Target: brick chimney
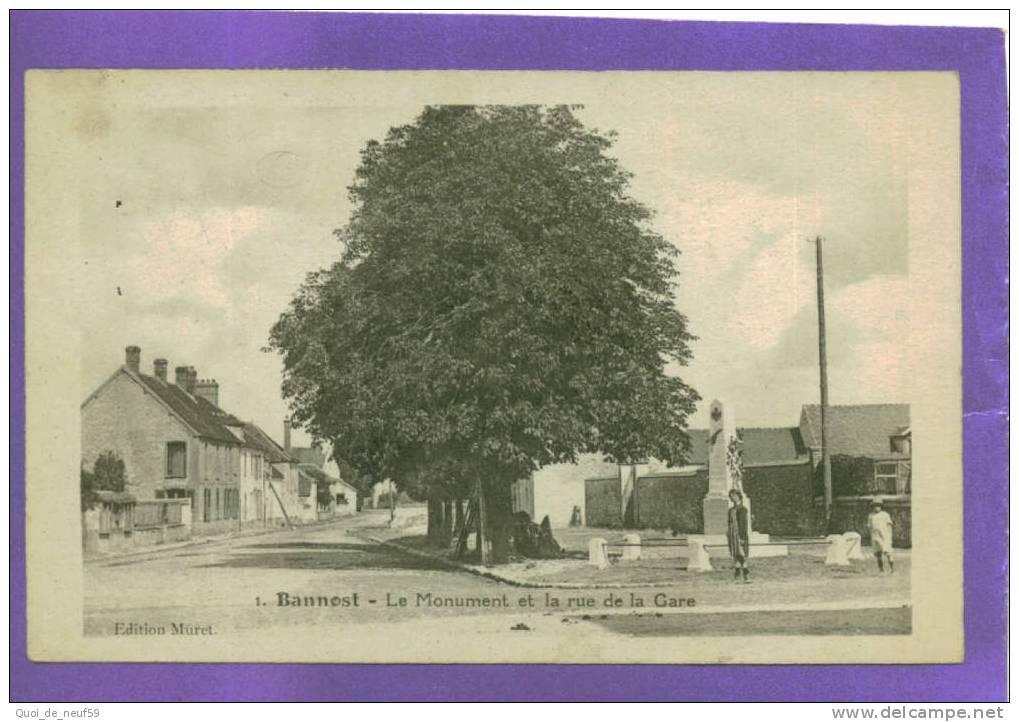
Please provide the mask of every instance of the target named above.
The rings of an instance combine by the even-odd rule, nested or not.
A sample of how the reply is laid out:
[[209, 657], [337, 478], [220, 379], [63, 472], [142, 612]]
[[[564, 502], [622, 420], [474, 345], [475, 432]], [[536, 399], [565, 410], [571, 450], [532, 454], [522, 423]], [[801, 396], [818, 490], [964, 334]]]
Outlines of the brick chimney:
[[179, 366], [175, 368], [175, 384], [183, 390], [187, 391], [189, 376], [189, 369], [185, 366]]
[[166, 382], [167, 378], [167, 371], [168, 363], [167, 359], [161, 358], [153, 360], [153, 365], [154, 375], [163, 382]]
[[189, 366], [188, 368], [187, 385], [186, 389], [189, 394], [194, 395], [198, 377], [195, 367]]
[[289, 452], [291, 448], [291, 420], [287, 417], [284, 421], [284, 449]]
[[218, 382], [214, 379], [203, 379], [198, 381], [195, 385], [194, 395], [200, 397], [204, 398], [215, 406], [219, 407], [219, 387]]
[[125, 364], [127, 368], [136, 373], [140, 372], [140, 363], [141, 349], [137, 346], [132, 345], [125, 348]]

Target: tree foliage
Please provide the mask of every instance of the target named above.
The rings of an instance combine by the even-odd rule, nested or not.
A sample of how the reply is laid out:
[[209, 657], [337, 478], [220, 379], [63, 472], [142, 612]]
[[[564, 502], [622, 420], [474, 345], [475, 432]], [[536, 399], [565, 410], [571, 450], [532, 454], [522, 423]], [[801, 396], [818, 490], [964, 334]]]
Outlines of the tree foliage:
[[349, 193], [354, 208], [347, 226], [336, 232], [346, 249], [333, 267], [311, 274], [270, 332], [269, 348], [283, 355], [283, 391], [299, 424], [333, 445], [335, 456], [373, 479], [391, 478], [404, 486], [463, 485], [480, 476], [503, 484], [551, 463], [575, 461], [579, 453], [599, 452], [620, 463], [650, 457], [680, 463], [689, 447], [684, 428], [699, 396], [666, 366], [684, 366], [690, 356], [687, 322], [674, 305], [675, 248], [650, 228], [651, 211], [628, 195], [629, 175], [609, 153], [612, 137], [583, 127], [569, 107], [512, 106], [447, 106], [427, 108], [412, 124], [391, 129], [384, 141], [367, 143]]
[[125, 463], [114, 451], [106, 451], [99, 455], [96, 459], [91, 470], [87, 469], [84, 462], [81, 467], [81, 507], [83, 511], [93, 508], [99, 501], [98, 491], [124, 492], [126, 483]]
[[331, 488], [327, 480], [318, 479], [316, 485], [316, 502], [319, 507], [329, 507], [334, 501]]
[[80, 474], [81, 511], [87, 511], [95, 507], [99, 501], [99, 497], [95, 490], [94, 474], [82, 463]]

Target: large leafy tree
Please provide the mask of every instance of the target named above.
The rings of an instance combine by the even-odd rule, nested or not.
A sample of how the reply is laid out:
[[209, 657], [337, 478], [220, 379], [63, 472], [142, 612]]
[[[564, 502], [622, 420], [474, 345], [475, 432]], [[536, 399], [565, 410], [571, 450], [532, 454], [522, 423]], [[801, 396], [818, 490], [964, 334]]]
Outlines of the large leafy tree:
[[106, 451], [99, 455], [94, 462], [92, 469], [88, 470], [83, 462], [81, 468], [81, 510], [85, 511], [94, 507], [99, 501], [98, 491], [124, 492], [126, 484], [126, 473], [124, 461], [114, 451]]
[[609, 153], [612, 137], [583, 127], [570, 107], [508, 106], [428, 106], [413, 124], [391, 129], [383, 142], [369, 141], [349, 193], [354, 208], [347, 226], [337, 232], [346, 249], [333, 267], [311, 274], [271, 331], [269, 347], [283, 355], [283, 391], [297, 419], [316, 437], [331, 441], [336, 455], [366, 476], [433, 488], [464, 498], [476, 484], [484, 491], [495, 558], [504, 557], [509, 484], [546, 464], [575, 461], [579, 453], [599, 452], [620, 463], [650, 457], [679, 463], [688, 447], [685, 426], [699, 396], [668, 368], [685, 365], [690, 356], [687, 322], [674, 305], [675, 248], [650, 228], [650, 211], [628, 195], [629, 175]]

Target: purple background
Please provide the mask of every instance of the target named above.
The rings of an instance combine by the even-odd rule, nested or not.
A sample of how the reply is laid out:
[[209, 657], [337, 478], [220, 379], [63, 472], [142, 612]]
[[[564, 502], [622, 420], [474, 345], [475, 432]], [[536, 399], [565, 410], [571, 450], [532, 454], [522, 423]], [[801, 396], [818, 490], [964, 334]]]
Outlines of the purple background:
[[[12, 701], [279, 700], [706, 700], [924, 701], [1005, 700], [1008, 459], [1007, 134], [1003, 32], [987, 29], [728, 23], [445, 15], [302, 14], [228, 11], [94, 12], [12, 11], [10, 24], [11, 164], [10, 252], [11, 280], [10, 692]], [[25, 619], [23, 187], [24, 153], [24, 73], [27, 68], [258, 68], [644, 70], [955, 70], [960, 76], [962, 101], [964, 414], [965, 522], [965, 663], [959, 665], [843, 666], [689, 666], [391, 665], [37, 664], [27, 661]]]

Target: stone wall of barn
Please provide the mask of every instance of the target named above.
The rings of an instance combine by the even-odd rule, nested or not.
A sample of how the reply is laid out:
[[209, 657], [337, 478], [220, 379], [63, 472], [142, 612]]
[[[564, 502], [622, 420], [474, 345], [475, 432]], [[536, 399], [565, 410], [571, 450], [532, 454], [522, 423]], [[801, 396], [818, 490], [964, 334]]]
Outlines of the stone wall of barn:
[[[820, 534], [814, 500], [810, 463], [751, 466], [744, 469], [744, 489], [750, 498], [754, 530], [777, 536], [800, 537]], [[703, 501], [708, 489], [707, 469], [701, 468], [673, 473], [661, 472], [638, 477], [634, 497], [634, 528], [667, 530], [682, 534], [703, 534]], [[619, 479], [588, 479], [587, 484], [587, 526], [622, 527], [623, 522], [619, 505]]]
[[648, 528], [668, 530], [682, 534], [694, 534], [703, 532], [703, 520], [702, 501], [708, 489], [707, 469], [699, 469], [692, 472], [669, 474], [662, 473], [638, 477], [635, 494], [635, 524], [637, 528]]
[[601, 527], [618, 528], [622, 527], [623, 521], [621, 505], [621, 488], [619, 475], [612, 477], [585, 480], [584, 484], [585, 496], [585, 525], [589, 527]]
[[812, 464], [807, 461], [798, 464], [764, 465], [745, 467], [743, 486], [751, 501], [752, 530], [762, 533], [786, 537], [808, 537], [820, 535], [821, 531], [814, 503]]

